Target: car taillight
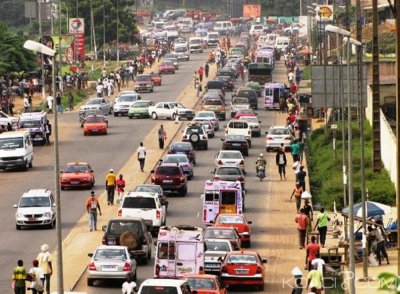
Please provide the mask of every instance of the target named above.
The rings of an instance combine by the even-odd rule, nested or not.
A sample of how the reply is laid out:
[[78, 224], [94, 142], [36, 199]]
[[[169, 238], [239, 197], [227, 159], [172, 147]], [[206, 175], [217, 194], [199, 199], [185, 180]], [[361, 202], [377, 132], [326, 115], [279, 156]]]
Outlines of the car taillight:
[[212, 128], [211, 125], [208, 125], [208, 129], [211, 129]]
[[173, 154], [173, 151], [172, 150], [168, 150], [168, 154]]
[[237, 176], [237, 181], [242, 181], [245, 179], [241, 176], [239, 176], [238, 178]]
[[217, 163], [221, 165], [224, 163], [220, 160], [219, 159]]
[[185, 182], [185, 177], [183, 175], [180, 179], [181, 182]]
[[246, 225], [245, 225], [243, 230], [245, 231], [243, 232], [249, 232], [249, 227]]
[[258, 266], [257, 269], [256, 273], [262, 273], [262, 268]]
[[151, 182], [154, 183], [155, 183], [155, 177], [153, 175], [151, 178]]
[[95, 271], [96, 271], [95, 263], [93, 262], [90, 263], [88, 268], [90, 269], [88, 270]]
[[231, 243], [233, 247], [234, 248], [238, 248], [238, 243], [235, 241], [231, 241]]
[[118, 216], [122, 216], [122, 209], [119, 209], [118, 212]]
[[102, 239], [102, 244], [105, 245], [106, 245], [106, 239], [104, 236]]
[[205, 208], [203, 211], [203, 222], [207, 221], [206, 220], [207, 211]]
[[215, 176], [214, 179], [215, 180], [219, 180], [222, 179], [218, 176]]
[[161, 216], [161, 213], [158, 209], [156, 212], [156, 217], [158, 220]]
[[159, 277], [160, 271], [160, 266], [157, 264], [155, 267], [155, 276], [158, 277]]
[[291, 138], [292, 137], [288, 136], [283, 139], [287, 140], [291, 140]]
[[244, 165], [244, 161], [242, 159], [240, 163], [238, 164], [243, 165]]
[[269, 136], [268, 137], [267, 135], [266, 140], [274, 140], [274, 138]]
[[131, 265], [130, 264], [126, 262], [124, 265], [123, 270], [124, 271], [130, 271], [131, 269]]
[[226, 266], [222, 266], [221, 271], [223, 273], [227, 273], [227, 267]]

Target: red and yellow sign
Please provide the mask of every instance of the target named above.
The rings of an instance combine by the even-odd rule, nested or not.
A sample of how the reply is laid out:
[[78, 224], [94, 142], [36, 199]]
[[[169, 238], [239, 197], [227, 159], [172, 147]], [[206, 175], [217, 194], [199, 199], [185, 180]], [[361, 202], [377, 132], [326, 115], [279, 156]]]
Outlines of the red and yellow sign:
[[325, 21], [332, 20], [333, 20], [333, 5], [323, 5], [319, 6], [319, 11], [321, 18], [322, 21], [327, 20]]
[[245, 4], [247, 5], [243, 5], [243, 18], [246, 19], [251, 18], [255, 19], [261, 16], [261, 5], [253, 5]]

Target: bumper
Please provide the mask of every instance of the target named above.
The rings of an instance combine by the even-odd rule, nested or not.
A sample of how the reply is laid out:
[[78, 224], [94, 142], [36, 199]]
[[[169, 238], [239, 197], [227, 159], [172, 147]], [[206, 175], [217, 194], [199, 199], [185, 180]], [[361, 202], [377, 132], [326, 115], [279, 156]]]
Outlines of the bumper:
[[264, 284], [264, 280], [261, 274], [258, 274], [254, 276], [235, 276], [227, 274], [222, 274], [221, 276], [221, 280], [224, 285], [262, 285]]
[[107, 134], [107, 130], [99, 130], [95, 131], [91, 130], [86, 130], [88, 131], [84, 131], [84, 135], [90, 135], [94, 134], [99, 135], [105, 135]]
[[194, 118], [195, 114], [193, 113], [178, 113], [178, 117], [180, 118], [184, 118], [188, 120], [192, 120]]
[[0, 161], [0, 169], [6, 169], [21, 168], [26, 166], [26, 164], [24, 160], [12, 160], [8, 161]]
[[67, 183], [61, 182], [60, 186], [62, 187], [60, 188], [79, 188], [83, 187], [84, 188], [91, 187], [92, 183], [93, 182], [88, 182], [84, 181], [86, 182], [77, 182], [79, 183], [69, 182]]
[[115, 115], [128, 115], [128, 113], [129, 109], [120, 109], [118, 110], [114, 109], [113, 112]]
[[[87, 273], [87, 277], [88, 279], [97, 280], [109, 280], [107, 279], [116, 280], [124, 280], [126, 279], [126, 275], [130, 272], [125, 271], [119, 272], [121, 271], [115, 272], [109, 272], [89, 271], [88, 269]], [[133, 273], [135, 272], [134, 270]]]
[[137, 87], [135, 86], [134, 90], [137, 92], [149, 91], [150, 93], [153, 89], [153, 87], [151, 86], [139, 86]]
[[281, 147], [281, 143], [285, 144], [284, 145], [285, 150], [290, 150], [291, 143], [277, 142], [272, 143], [271, 141], [271, 143], [267, 142], [266, 144], [266, 148], [269, 149], [279, 149]]
[[146, 117], [144, 118], [150, 117], [149, 113], [148, 112], [138, 113], [139, 112], [135, 113], [129, 113], [128, 111], [128, 116], [131, 117]]
[[186, 183], [182, 183], [177, 185], [171, 185], [163, 183], [154, 183], [161, 186], [165, 192], [169, 191], [173, 191], [172, 192], [181, 190], [185, 187]]
[[16, 224], [22, 226], [46, 226], [52, 224], [53, 220], [52, 218], [46, 218], [40, 217], [42, 218], [30, 218], [32, 219], [26, 218], [20, 218], [16, 219]]
[[203, 48], [199, 47], [201, 48], [191, 48], [189, 49], [191, 53], [192, 52], [201, 52], [199, 53], [203, 52]]
[[205, 272], [208, 273], [216, 275], [218, 275], [220, 274], [220, 270], [221, 264], [219, 263], [209, 263], [205, 262], [204, 267]]

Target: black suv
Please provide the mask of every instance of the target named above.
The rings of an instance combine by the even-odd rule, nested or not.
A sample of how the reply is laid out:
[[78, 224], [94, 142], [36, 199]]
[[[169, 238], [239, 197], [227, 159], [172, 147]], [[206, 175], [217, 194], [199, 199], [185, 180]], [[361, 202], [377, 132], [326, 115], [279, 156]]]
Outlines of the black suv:
[[125, 218], [116, 218], [110, 219], [107, 225], [102, 227], [102, 228], [105, 233], [102, 240], [102, 244], [107, 245], [118, 245], [127, 246], [129, 251], [138, 262], [140, 261], [145, 265], [151, 258], [153, 242], [151, 232], [151, 224], [146, 224], [145, 219], [139, 218], [123, 217]]

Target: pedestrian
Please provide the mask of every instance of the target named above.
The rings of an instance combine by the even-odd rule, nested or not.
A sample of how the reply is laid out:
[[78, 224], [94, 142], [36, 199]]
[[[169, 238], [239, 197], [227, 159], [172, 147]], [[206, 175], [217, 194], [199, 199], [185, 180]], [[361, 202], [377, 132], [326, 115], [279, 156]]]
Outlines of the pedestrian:
[[24, 99], [24, 111], [27, 112], [29, 111], [30, 107], [30, 105], [29, 100], [27, 96], [25, 96]]
[[54, 99], [52, 95], [49, 95], [46, 100], [47, 100], [47, 105], [49, 115], [51, 113], [53, 113], [53, 107]]
[[294, 170], [296, 183], [298, 182], [298, 174], [300, 171], [301, 164], [299, 160], [297, 158], [296, 160], [293, 164], [293, 168], [292, 166], [293, 170]]
[[114, 200], [114, 196], [116, 185], [116, 176], [113, 169], [110, 169], [109, 172], [106, 177], [106, 183], [107, 197], [107, 201], [108, 205], [113, 205]]
[[121, 203], [123, 194], [124, 193], [124, 189], [126, 184], [122, 174], [120, 174], [118, 180], [116, 181], [117, 191], [117, 202], [118, 204]]
[[97, 211], [98, 211], [100, 216], [102, 215], [101, 210], [99, 202], [96, 196], [94, 191], [91, 191], [91, 194], [89, 198], [87, 199], [86, 204], [87, 211], [89, 215], [89, 227], [90, 231], [97, 230]]
[[126, 276], [126, 280], [122, 285], [122, 294], [132, 294], [138, 290], [137, 288], [137, 284], [134, 282], [132, 280], [131, 274], [127, 274]]
[[294, 71], [290, 71], [288, 74], [288, 81], [290, 85], [294, 82], [295, 78], [295, 76], [293, 72]]
[[295, 218], [295, 222], [297, 223], [297, 227], [299, 240], [299, 248], [302, 249], [305, 247], [305, 240], [307, 232], [308, 218], [305, 214], [303, 208], [301, 208], [298, 215]]
[[23, 265], [23, 261], [18, 259], [17, 263], [17, 267], [14, 268], [12, 276], [12, 281], [13, 279], [12, 285], [14, 289], [14, 293], [17, 294], [24, 294], [26, 293], [25, 282], [27, 277], [25, 268]]
[[209, 72], [209, 64], [210, 63], [206, 62], [205, 67], [205, 77], [208, 78]]
[[303, 192], [303, 191], [299, 183], [296, 183], [295, 187], [291, 195], [290, 200], [291, 201], [293, 197], [294, 196], [295, 196], [296, 208], [297, 213], [299, 213], [300, 208], [301, 204], [301, 196]]
[[306, 187], [305, 178], [307, 175], [307, 174], [304, 170], [304, 166], [300, 166], [300, 169], [298, 173], [297, 174], [297, 180], [301, 186], [303, 190], [303, 192], [306, 191]]
[[303, 292], [304, 287], [303, 286], [301, 283], [301, 279], [297, 277], [295, 285], [293, 286], [291, 294], [302, 294]]
[[325, 211], [324, 207], [321, 207], [320, 212], [317, 216], [317, 221], [315, 225], [314, 230], [315, 231], [317, 227], [320, 235], [319, 239], [320, 237], [319, 243], [320, 243], [322, 247], [324, 247], [326, 238], [327, 228], [328, 223], [330, 220], [330, 219]]
[[316, 258], [317, 253], [321, 252], [320, 251], [320, 246], [315, 242], [317, 241], [315, 236], [312, 236], [311, 239], [311, 243], [309, 243], [306, 247], [306, 257], [305, 262], [306, 266], [305, 269], [308, 269], [310, 272], [312, 269], [312, 264], [311, 266], [312, 261]]
[[279, 103], [280, 111], [281, 113], [285, 113], [286, 111], [287, 106], [285, 98], [282, 94], [279, 99]]
[[140, 145], [137, 150], [137, 156], [140, 166], [141, 171], [144, 172], [144, 168], [146, 155], [146, 150], [144, 146], [143, 147], [143, 142], [140, 142]]
[[307, 232], [311, 232], [312, 230], [313, 212], [312, 205], [311, 207], [310, 203], [308, 199], [305, 199], [304, 205], [303, 207], [305, 215], [308, 217], [308, 221]]
[[50, 279], [53, 272], [52, 265], [52, 259], [51, 254], [49, 251], [49, 247], [46, 243], [40, 246], [41, 251], [36, 258], [37, 259], [39, 263], [39, 267], [42, 269], [44, 277], [45, 283], [45, 289], [47, 294], [51, 293], [50, 292]]
[[280, 180], [282, 180], [284, 178], [286, 181], [286, 173], [285, 168], [287, 164], [286, 156], [284, 150], [283, 152], [281, 148], [280, 147], [276, 155], [276, 164], [278, 167], [278, 171], [280, 176]]
[[32, 290], [32, 294], [43, 294], [44, 290], [44, 283], [45, 279], [43, 271], [39, 266], [39, 264], [38, 260], [33, 260], [32, 265], [33, 263], [33, 267], [30, 269], [28, 274], [32, 277], [31, 285], [28, 289], [28, 290]]
[[197, 73], [195, 70], [194, 73], [193, 78], [194, 88], [197, 89], [198, 78]]
[[321, 273], [323, 277], [325, 266], [325, 262], [321, 257], [319, 252], [316, 253], [316, 258], [311, 262], [313, 267], [316, 265], [316, 269], [321, 272]]
[[384, 258], [387, 260], [387, 264], [390, 264], [389, 261], [388, 255], [385, 248], [385, 241], [381, 234], [376, 227], [374, 229], [370, 226], [368, 226], [368, 239], [371, 240], [371, 239], [376, 241], [376, 254], [378, 261], [379, 265], [381, 265], [381, 255], [382, 253], [382, 258]]
[[298, 160], [299, 160], [299, 155], [300, 147], [297, 140], [293, 140], [295, 141], [291, 144], [291, 154], [294, 162]]
[[201, 65], [200, 68], [198, 70], [198, 74], [200, 83], [203, 81], [204, 69]]
[[68, 94], [68, 107], [70, 111], [73, 111], [74, 109], [74, 97], [72, 93], [70, 91]]
[[166, 133], [163, 127], [163, 126], [162, 124], [158, 130], [158, 136], [159, 148], [162, 149], [164, 148], [164, 144], [166, 137]]
[[96, 87], [97, 98], [98, 97], [103, 97], [103, 92], [104, 88], [102, 83], [100, 82], [99, 82]]
[[15, 105], [14, 106], [14, 102], [12, 98], [9, 103], [9, 112], [10, 116], [14, 116], [14, 114], [13, 109]]
[[202, 85], [200, 81], [198, 80], [196, 83], [196, 97], [199, 97], [201, 92], [202, 92]]
[[52, 132], [52, 127], [49, 121], [50, 120], [47, 120], [45, 125], [45, 129], [46, 143], [47, 145], [51, 145], [50, 141], [50, 137]]
[[56, 100], [57, 112], [62, 113], [63, 113], [62, 99], [60, 93], [58, 93], [56, 97]]
[[295, 78], [297, 85], [299, 85], [301, 80], [302, 74], [302, 72], [298, 66], [295, 71]]
[[313, 291], [317, 294], [321, 294], [323, 289], [323, 278], [322, 273], [317, 270], [317, 265], [315, 265], [310, 271], [308, 274], [307, 279], [307, 289], [309, 289], [309, 287], [313, 287], [311, 291]]

